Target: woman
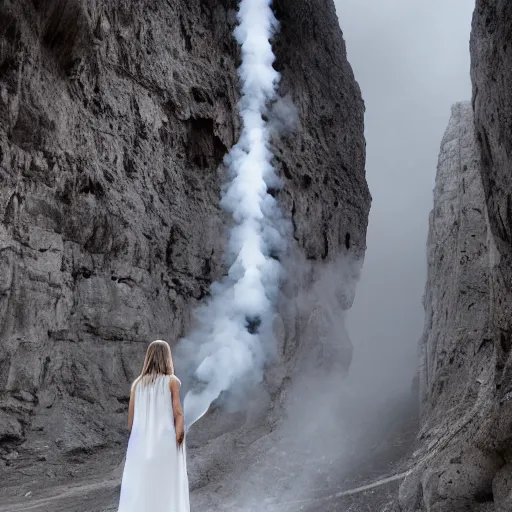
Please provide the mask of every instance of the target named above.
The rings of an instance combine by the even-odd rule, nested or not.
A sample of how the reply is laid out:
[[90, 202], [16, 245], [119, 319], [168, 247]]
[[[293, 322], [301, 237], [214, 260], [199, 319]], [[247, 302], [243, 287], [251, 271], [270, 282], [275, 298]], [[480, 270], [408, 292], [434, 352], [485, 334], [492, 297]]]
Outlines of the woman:
[[131, 431], [123, 475], [120, 500], [118, 512], [189, 512], [189, 495], [184, 438], [184, 419], [179, 396], [180, 382], [174, 373], [170, 346], [164, 341], [158, 340], [149, 344], [141, 374], [132, 385], [130, 398], [128, 426]]

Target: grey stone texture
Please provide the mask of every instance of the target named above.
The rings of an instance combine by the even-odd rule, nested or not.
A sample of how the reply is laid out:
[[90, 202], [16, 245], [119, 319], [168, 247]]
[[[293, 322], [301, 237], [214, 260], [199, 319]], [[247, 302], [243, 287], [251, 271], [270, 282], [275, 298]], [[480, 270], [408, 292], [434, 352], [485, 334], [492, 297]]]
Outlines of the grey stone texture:
[[[50, 476], [69, 467], [56, 463], [90, 460], [96, 453], [119, 454], [124, 449], [129, 384], [139, 372], [147, 342], [160, 337], [174, 344], [189, 329], [193, 307], [207, 295], [210, 283], [224, 274], [223, 253], [227, 218], [219, 209], [223, 157], [236, 140], [241, 127], [237, 111], [239, 50], [231, 34], [236, 22], [236, 0], [144, 0], [136, 2], [104, 0], [3, 0], [0, 4], [0, 469], [15, 469], [19, 463], [35, 471], [38, 460]], [[283, 259], [289, 278], [285, 283], [276, 328], [279, 345], [278, 361], [267, 374], [266, 397], [259, 421], [239, 414], [223, 419], [246, 440], [272, 428], [268, 418], [268, 400], [279, 401], [287, 389], [295, 362], [314, 350], [321, 367], [337, 351], [343, 371], [350, 365], [351, 341], [337, 330], [340, 318], [336, 311], [350, 307], [359, 263], [338, 265], [340, 261], [360, 262], [364, 253], [370, 197], [365, 179], [364, 104], [350, 68], [332, 0], [275, 0], [274, 7], [282, 29], [275, 39], [276, 66], [282, 74], [280, 94], [294, 103], [298, 117], [292, 130], [278, 105], [270, 109], [269, 120], [284, 129], [273, 138], [276, 166], [284, 186], [276, 193], [291, 232], [290, 252]], [[196, 446], [211, 443], [200, 455], [215, 461], [216, 444], [209, 441], [229, 428], [221, 423], [197, 434]], [[214, 478], [213, 462], [200, 466], [197, 486]], [[324, 294], [318, 284], [327, 282], [333, 310], [320, 309]]]
[[434, 194], [434, 205], [430, 218], [427, 248], [428, 262], [428, 276], [424, 299], [426, 316], [424, 333], [420, 345], [420, 391], [422, 410], [421, 448], [413, 462], [417, 467], [400, 488], [400, 506], [403, 511], [432, 510], [443, 512], [471, 511], [492, 499], [492, 480], [503, 463], [502, 456], [494, 451], [488, 432], [496, 417], [494, 370], [495, 352], [490, 334], [491, 320], [489, 305], [491, 294], [491, 278], [497, 253], [489, 225], [482, 181], [480, 152], [475, 132], [471, 103], [460, 103], [453, 106], [450, 122], [442, 142]]
[[492, 276], [492, 294], [490, 305], [492, 316], [491, 334], [496, 351], [496, 393], [502, 412], [496, 440], [499, 446], [508, 449], [512, 434], [512, 410], [508, 399], [512, 389], [512, 278], [511, 274], [512, 260], [512, 94], [510, 86], [512, 75], [512, 3], [501, 0], [491, 2], [478, 0], [474, 16], [471, 42], [473, 102], [477, 135], [482, 155], [482, 175], [490, 224], [499, 255]]

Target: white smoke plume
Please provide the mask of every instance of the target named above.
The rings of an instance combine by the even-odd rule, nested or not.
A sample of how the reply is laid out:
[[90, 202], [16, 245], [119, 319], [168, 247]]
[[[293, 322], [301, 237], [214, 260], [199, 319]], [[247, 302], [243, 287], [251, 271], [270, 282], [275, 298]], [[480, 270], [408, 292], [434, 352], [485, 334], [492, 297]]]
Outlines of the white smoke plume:
[[223, 281], [212, 285], [210, 299], [196, 314], [197, 326], [190, 336], [180, 342], [180, 351], [194, 354], [193, 363], [198, 367], [195, 371], [195, 384], [185, 397], [184, 405], [187, 428], [205, 414], [214, 400], [236, 383], [238, 388], [261, 380], [265, 361], [271, 350], [269, 342], [275, 302], [278, 291], [281, 267], [276, 257], [282, 247], [282, 238], [274, 221], [279, 217], [276, 201], [266, 190], [280, 186], [271, 164], [272, 154], [269, 148], [270, 131], [266, 114], [268, 104], [276, 99], [276, 90], [280, 76], [273, 66], [275, 58], [270, 40], [279, 25], [271, 9], [271, 0], [240, 0], [237, 25], [234, 34], [241, 47], [242, 63], [238, 71], [242, 87], [239, 108], [243, 126], [240, 138], [225, 160], [229, 173], [229, 180], [223, 194], [221, 206], [232, 214], [233, 225], [230, 231], [227, 256], [230, 266], [228, 275]]

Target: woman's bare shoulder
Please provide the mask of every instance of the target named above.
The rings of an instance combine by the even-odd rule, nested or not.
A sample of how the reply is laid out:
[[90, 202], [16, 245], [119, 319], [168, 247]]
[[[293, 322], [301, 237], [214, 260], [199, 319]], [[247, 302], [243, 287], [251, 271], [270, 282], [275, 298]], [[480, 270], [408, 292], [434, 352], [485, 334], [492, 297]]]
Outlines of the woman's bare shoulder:
[[169, 382], [169, 387], [171, 390], [174, 386], [175, 387], [179, 389], [180, 385], [181, 387], [181, 383], [180, 379], [173, 374], [174, 375], [170, 375]]
[[137, 385], [141, 379], [141, 376], [138, 376], [132, 383], [131, 388], [131, 392], [134, 392], [137, 386]]

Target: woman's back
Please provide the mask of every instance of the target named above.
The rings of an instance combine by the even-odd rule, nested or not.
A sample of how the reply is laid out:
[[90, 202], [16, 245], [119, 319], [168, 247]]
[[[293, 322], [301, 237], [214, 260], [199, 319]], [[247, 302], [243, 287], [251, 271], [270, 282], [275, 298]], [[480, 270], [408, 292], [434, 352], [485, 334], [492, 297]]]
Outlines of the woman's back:
[[134, 416], [131, 437], [141, 444], [136, 448], [143, 451], [147, 457], [161, 456], [162, 448], [162, 441], [166, 447], [167, 441], [175, 443], [175, 432], [171, 393], [169, 387], [169, 380], [175, 376], [159, 375], [152, 382], [146, 377], [136, 382]]
[[144, 377], [135, 383], [133, 422], [124, 470], [119, 512], [188, 512], [189, 504], [185, 446], [177, 446], [170, 386], [170, 379], [179, 380], [173, 375], [159, 375], [152, 382], [149, 377]]

